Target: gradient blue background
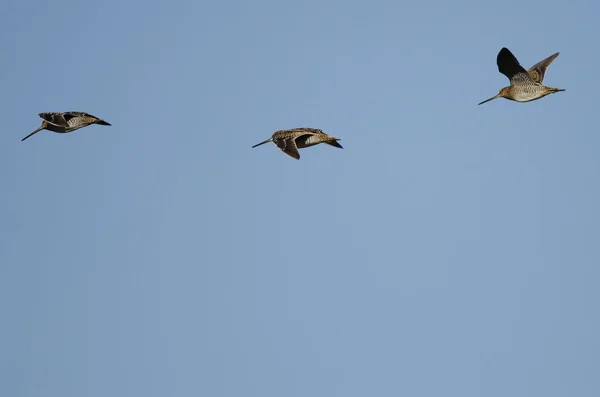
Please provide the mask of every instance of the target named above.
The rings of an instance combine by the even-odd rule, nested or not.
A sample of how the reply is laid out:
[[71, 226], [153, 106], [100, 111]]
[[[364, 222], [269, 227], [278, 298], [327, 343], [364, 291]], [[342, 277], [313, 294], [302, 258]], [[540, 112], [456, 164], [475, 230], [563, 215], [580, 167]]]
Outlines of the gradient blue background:
[[[600, 395], [600, 243], [600, 137], [598, 118], [599, 2], [371, 1], [170, 1], [11, 1], [0, 14], [2, 61], [0, 260], [0, 395], [9, 397], [66, 396], [295, 396], [596, 397]], [[510, 48], [526, 68], [560, 50], [543, 82], [568, 90], [525, 105], [501, 99], [477, 107], [509, 82], [496, 68], [496, 55], [503, 46]], [[323, 145], [301, 151], [301, 161], [290, 159], [271, 144], [251, 149], [275, 130], [307, 126], [341, 138], [344, 151]], [[67, 135], [42, 131], [23, 143], [19, 140], [40, 125], [39, 112], [81, 110], [106, 119], [113, 127], [92, 126]]]

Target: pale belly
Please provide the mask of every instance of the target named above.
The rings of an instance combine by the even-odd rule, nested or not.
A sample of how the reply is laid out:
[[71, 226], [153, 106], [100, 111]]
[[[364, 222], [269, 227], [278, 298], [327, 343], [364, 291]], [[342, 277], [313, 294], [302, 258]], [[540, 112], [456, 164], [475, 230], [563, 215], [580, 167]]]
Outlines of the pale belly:
[[528, 91], [530, 90], [526, 91], [517, 91], [514, 95], [512, 99], [518, 102], [526, 102], [538, 99], [546, 95], [545, 94], [542, 90], [534, 90]]

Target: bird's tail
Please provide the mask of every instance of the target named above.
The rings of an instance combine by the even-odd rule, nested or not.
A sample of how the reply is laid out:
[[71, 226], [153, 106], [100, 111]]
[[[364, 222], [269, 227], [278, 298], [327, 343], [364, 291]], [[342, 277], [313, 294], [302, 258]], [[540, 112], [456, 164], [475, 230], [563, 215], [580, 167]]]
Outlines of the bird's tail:
[[338, 142], [339, 138], [331, 137], [329, 138], [332, 139], [322, 142], [332, 146], [343, 149], [343, 146]]

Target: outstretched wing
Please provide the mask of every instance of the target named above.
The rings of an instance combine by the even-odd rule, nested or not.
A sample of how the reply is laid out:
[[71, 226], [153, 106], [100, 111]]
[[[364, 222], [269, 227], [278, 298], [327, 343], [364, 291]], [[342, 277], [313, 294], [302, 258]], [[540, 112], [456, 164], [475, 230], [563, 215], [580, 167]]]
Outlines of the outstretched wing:
[[534, 81], [541, 84], [543, 81], [547, 67], [550, 65], [559, 54], [559, 52], [554, 54], [536, 64], [527, 71]]
[[525, 82], [533, 81], [533, 80], [526, 70], [521, 66], [515, 56], [506, 48], [502, 48], [498, 54], [497, 59], [497, 65], [500, 73], [504, 74], [511, 82], [511, 85], [523, 84]]

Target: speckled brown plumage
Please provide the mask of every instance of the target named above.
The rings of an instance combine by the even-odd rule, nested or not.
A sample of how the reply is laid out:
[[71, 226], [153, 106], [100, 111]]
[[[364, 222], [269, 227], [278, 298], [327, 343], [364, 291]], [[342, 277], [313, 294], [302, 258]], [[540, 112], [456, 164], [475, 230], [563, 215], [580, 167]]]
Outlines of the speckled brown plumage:
[[497, 61], [499, 72], [505, 75], [510, 81], [510, 86], [502, 88], [499, 93], [495, 96], [479, 103], [479, 105], [500, 97], [519, 102], [527, 102], [539, 99], [547, 95], [566, 90], [562, 89], [549, 87], [542, 85], [545, 74], [547, 68], [559, 54], [558, 52], [531, 67], [529, 70], [525, 70], [520, 64], [515, 56], [506, 48], [502, 48], [498, 54]]
[[307, 128], [294, 128], [296, 129], [280, 130], [276, 131], [270, 138], [253, 146], [253, 148], [272, 141], [282, 151], [286, 154], [298, 160], [300, 159], [300, 155], [297, 149], [305, 148], [316, 145], [320, 143], [324, 143], [339, 148], [344, 148], [337, 142], [339, 138], [332, 137], [324, 133], [321, 129]]
[[39, 117], [43, 119], [42, 124], [40, 127], [22, 139], [23, 141], [40, 131], [44, 129], [58, 133], [67, 133], [92, 124], [96, 124], [110, 126], [109, 123], [88, 113], [71, 111], [72, 112], [50, 112], [40, 113]]

